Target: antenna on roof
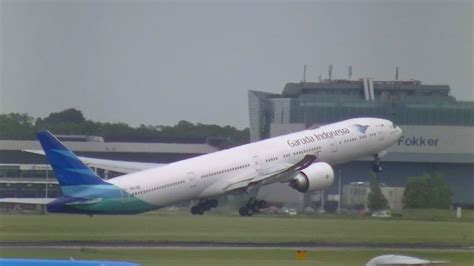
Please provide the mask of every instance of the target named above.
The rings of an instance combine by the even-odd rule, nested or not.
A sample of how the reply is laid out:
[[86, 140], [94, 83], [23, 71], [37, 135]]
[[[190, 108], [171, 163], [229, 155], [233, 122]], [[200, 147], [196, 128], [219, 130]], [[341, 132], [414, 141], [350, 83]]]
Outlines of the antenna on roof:
[[396, 69], [395, 80], [398, 80], [399, 74], [399, 68], [397, 65]]
[[331, 82], [332, 73], [333, 67], [333, 66], [331, 63], [328, 68], [328, 72], [329, 82]]
[[305, 83], [306, 73], [306, 64], [304, 65], [303, 78], [302, 83]]
[[352, 67], [353, 66], [349, 65], [348, 70], [348, 75], [350, 81], [352, 77]]

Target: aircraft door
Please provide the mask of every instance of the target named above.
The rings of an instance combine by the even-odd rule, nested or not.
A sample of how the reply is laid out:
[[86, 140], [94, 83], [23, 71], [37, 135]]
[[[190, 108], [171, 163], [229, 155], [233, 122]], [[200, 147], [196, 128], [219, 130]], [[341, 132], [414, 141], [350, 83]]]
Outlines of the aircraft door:
[[263, 164], [259, 155], [255, 155], [257, 156], [253, 156], [253, 161], [254, 167], [257, 172], [262, 172], [262, 170]]
[[197, 180], [196, 176], [194, 172], [189, 172], [187, 175], [188, 180], [189, 184], [190, 189], [191, 188], [193, 188], [197, 187]]
[[335, 153], [336, 152], [338, 151], [337, 142], [338, 141], [332, 141], [331, 144], [331, 152]]

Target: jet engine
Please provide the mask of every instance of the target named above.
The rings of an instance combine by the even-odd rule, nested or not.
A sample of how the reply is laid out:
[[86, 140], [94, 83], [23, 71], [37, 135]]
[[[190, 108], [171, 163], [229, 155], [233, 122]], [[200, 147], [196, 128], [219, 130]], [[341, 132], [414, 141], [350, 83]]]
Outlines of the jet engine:
[[333, 183], [334, 177], [334, 172], [332, 167], [328, 164], [324, 162], [317, 162], [302, 170], [296, 175], [294, 179], [290, 181], [290, 186], [298, 191], [303, 193], [309, 191], [321, 190], [329, 186]]

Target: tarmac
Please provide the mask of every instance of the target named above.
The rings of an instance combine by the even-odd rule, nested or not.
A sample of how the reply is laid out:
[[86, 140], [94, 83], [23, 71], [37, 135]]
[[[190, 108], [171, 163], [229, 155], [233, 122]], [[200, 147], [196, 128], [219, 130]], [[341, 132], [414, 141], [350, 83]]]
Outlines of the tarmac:
[[60, 249], [100, 248], [103, 249], [115, 248], [130, 249], [296, 249], [294, 250], [303, 249], [309, 250], [320, 249], [378, 249], [403, 250], [407, 249], [412, 250], [457, 250], [461, 251], [474, 250], [474, 246], [446, 245], [418, 244], [375, 244], [343, 243], [295, 242], [258, 243], [252, 242], [218, 242], [204, 241], [200, 242], [192, 241], [135, 241], [37, 241], [30, 242], [26, 241], [0, 241], [0, 249], [15, 248], [37, 248]]

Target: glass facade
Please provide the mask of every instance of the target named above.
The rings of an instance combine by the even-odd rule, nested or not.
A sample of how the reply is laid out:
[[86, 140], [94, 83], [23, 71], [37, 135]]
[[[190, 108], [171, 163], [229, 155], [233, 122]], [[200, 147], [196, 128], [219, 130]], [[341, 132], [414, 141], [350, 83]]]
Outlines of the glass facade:
[[[442, 125], [465, 126], [474, 126], [474, 103], [417, 104], [397, 103], [389, 103], [380, 101], [368, 102], [349, 102], [343, 103], [336, 99], [332, 101], [322, 102], [311, 102], [306, 99], [296, 99], [291, 102], [290, 111], [291, 115], [289, 123], [305, 123], [309, 125], [320, 123], [329, 123], [355, 117], [377, 117], [389, 119], [398, 124], [411, 125]], [[272, 121], [278, 123], [277, 118]], [[278, 117], [277, 113], [274, 117]]]
[[389, 119], [399, 125], [435, 125], [458, 126], [474, 126], [474, 102], [464, 102], [458, 101], [450, 95], [450, 89], [448, 85], [423, 85], [418, 81], [394, 81], [388, 82], [366, 79], [357, 81], [340, 81], [313, 83], [288, 83], [285, 87], [282, 94], [272, 94], [255, 91], [249, 91], [249, 105], [251, 140], [255, 141], [269, 137], [270, 124], [291, 124], [296, 123], [305, 124], [309, 127], [315, 124], [325, 124], [356, 117], [376, 117]]

